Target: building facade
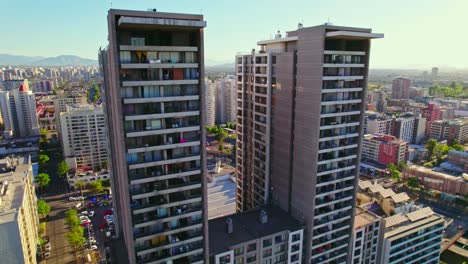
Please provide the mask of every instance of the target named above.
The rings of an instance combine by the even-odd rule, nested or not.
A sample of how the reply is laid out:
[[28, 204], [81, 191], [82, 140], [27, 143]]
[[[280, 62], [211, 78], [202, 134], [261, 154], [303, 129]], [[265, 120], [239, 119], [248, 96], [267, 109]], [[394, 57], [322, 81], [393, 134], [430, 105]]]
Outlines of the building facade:
[[357, 206], [354, 223], [354, 230], [353, 234], [354, 238], [353, 242], [352, 261], [353, 264], [379, 264], [380, 262], [382, 252], [380, 243], [382, 240], [384, 232], [384, 222], [381, 217], [371, 212], [358, 207]]
[[116, 10], [110, 9], [108, 16], [109, 42], [108, 48], [100, 53], [101, 68], [104, 78], [106, 111], [110, 143], [112, 184], [117, 235], [123, 238], [129, 263], [203, 263], [208, 257], [205, 161], [205, 113], [204, 81], [204, 58], [203, 29], [206, 25], [202, 15]]
[[2, 240], [0, 249], [1, 261], [3, 263], [22, 264], [20, 263], [32, 264], [37, 263], [36, 258], [38, 238], [38, 231], [39, 221], [37, 211], [37, 200], [33, 183], [34, 179], [30, 156], [16, 158], [7, 158], [0, 161], [0, 166], [3, 170], [0, 174], [0, 239]]
[[302, 251], [302, 246], [304, 235], [304, 227], [295, 219], [280, 209], [272, 206], [259, 210], [255, 210], [214, 219], [209, 221], [210, 251], [210, 263], [215, 264], [261, 263], [284, 263], [297, 264], [302, 263], [303, 252]]
[[439, 120], [432, 123], [429, 137], [440, 141], [443, 140], [447, 140], [448, 144], [453, 144], [451, 143], [457, 142], [463, 144], [468, 141], [468, 118], [447, 121], [449, 120]]
[[408, 99], [410, 94], [410, 87], [411, 83], [410, 79], [404, 78], [397, 78], [393, 80], [392, 85], [392, 99]]
[[400, 117], [393, 120], [393, 131], [391, 134], [396, 137], [408, 143], [411, 143], [413, 139], [414, 128], [415, 118], [411, 116], [412, 117]]
[[216, 89], [216, 123], [223, 124], [229, 122], [235, 122], [236, 120], [237, 101], [236, 96], [237, 96], [236, 83], [234, 76], [223, 76], [222, 78], [218, 79], [214, 82]]
[[367, 160], [375, 162], [386, 165], [390, 163], [397, 164], [401, 162], [406, 162], [407, 158], [408, 147], [408, 143], [404, 141], [398, 139], [393, 136], [389, 135], [372, 135], [368, 134], [364, 136], [362, 144], [362, 152], [361, 157], [363, 160]]
[[76, 167], [83, 169], [89, 169], [100, 170], [108, 160], [108, 142], [107, 131], [104, 112], [102, 106], [83, 105], [79, 106], [68, 106], [66, 112], [60, 113], [61, 137], [65, 158], [72, 157], [76, 159]]
[[6, 139], [27, 137], [32, 136], [39, 136], [39, 123], [36, 114], [36, 106], [35, 97], [31, 90], [30, 92], [27, 84], [21, 84], [17, 90], [0, 91], [0, 105], [3, 122], [5, 127], [4, 130], [4, 136]]
[[383, 116], [377, 114], [373, 114], [366, 117], [366, 128], [365, 133], [370, 134], [385, 134], [389, 135], [392, 134], [393, 130], [393, 120], [391, 117]]
[[69, 93], [61, 95], [60, 95], [53, 101], [55, 109], [55, 113], [57, 122], [56, 128], [59, 135], [61, 134], [61, 128], [60, 119], [59, 117], [61, 112], [66, 112], [68, 106], [79, 105], [86, 105], [87, 101], [86, 97], [78, 93]]
[[206, 125], [210, 126], [214, 126], [216, 122], [216, 88], [214, 83], [206, 78], [205, 81], [205, 93], [204, 91], [205, 99], [205, 107], [204, 105], [206, 112]]
[[438, 120], [441, 120], [441, 110], [440, 106], [436, 103], [429, 103], [423, 110], [423, 117], [426, 118], [426, 130], [425, 128], [426, 137], [430, 137], [432, 123]]
[[238, 92], [236, 165], [238, 189], [237, 202], [238, 210], [243, 211], [260, 206], [270, 201], [278, 205], [297, 219], [306, 223], [304, 250], [304, 263], [322, 263], [345, 262], [350, 260], [355, 194], [360, 155], [360, 140], [364, 115], [370, 45], [370, 38], [383, 38], [382, 34], [371, 33], [370, 29], [351, 28], [326, 25], [305, 28], [300, 25], [297, 30], [288, 32], [284, 38], [278, 33], [274, 39], [259, 42], [260, 52], [236, 56], [237, 88]]

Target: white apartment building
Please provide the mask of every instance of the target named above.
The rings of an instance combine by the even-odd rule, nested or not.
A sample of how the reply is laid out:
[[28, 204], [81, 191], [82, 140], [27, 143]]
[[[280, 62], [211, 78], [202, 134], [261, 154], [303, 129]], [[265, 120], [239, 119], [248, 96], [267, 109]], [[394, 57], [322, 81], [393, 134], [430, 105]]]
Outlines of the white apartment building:
[[3, 122], [5, 127], [4, 132], [4, 136], [6, 139], [33, 136], [39, 136], [39, 123], [36, 115], [35, 98], [34, 94], [28, 88], [27, 84], [21, 84], [18, 89], [3, 91], [0, 92], [0, 105]]
[[215, 80], [216, 94], [216, 122], [221, 124], [229, 122], [235, 122], [236, 120], [237, 100], [236, 81], [233, 76], [223, 76], [225, 77]]
[[38, 218], [36, 202], [36, 197], [33, 184], [33, 173], [30, 158], [30, 156], [17, 158], [0, 160], [0, 167], [3, 169], [0, 175], [0, 249], [1, 263], [7, 263], [11, 264], [22, 263], [31, 264], [36, 263], [36, 256], [38, 236]]
[[392, 118], [388, 117], [382, 117], [374, 115], [371, 115], [366, 118], [366, 129], [365, 133], [372, 134], [392, 134], [392, 124], [393, 122]]
[[402, 118], [398, 118], [394, 120], [393, 128], [393, 132], [392, 135], [393, 135], [400, 139], [409, 143], [412, 142], [413, 138], [414, 126], [415, 121], [414, 117], [406, 117]]
[[[54, 100], [55, 112], [56, 117], [59, 117], [61, 112], [66, 112], [67, 110], [67, 106], [78, 105], [83, 105], [87, 104], [87, 101], [85, 97], [78, 93], [72, 93], [70, 94], [66, 94], [59, 96]], [[60, 135], [61, 124], [60, 126], [60, 118], [56, 118], [56, 123], [57, 131]]]
[[100, 169], [103, 163], [108, 160], [108, 155], [107, 146], [108, 142], [104, 112], [101, 106], [81, 105], [83, 106], [68, 106], [66, 112], [60, 113], [61, 136], [65, 157], [76, 157], [76, 164], [78, 168], [89, 167], [93, 169]]
[[206, 106], [205, 104], [206, 112], [206, 125], [211, 126], [215, 125], [215, 118], [216, 100], [215, 93], [216, 95], [215, 88], [215, 84], [207, 79], [205, 81], [205, 98]]
[[352, 254], [353, 254], [352, 261], [353, 264], [378, 264], [381, 257], [381, 249], [379, 245], [384, 233], [384, 223], [381, 217], [371, 212], [357, 206], [354, 222], [354, 242]]

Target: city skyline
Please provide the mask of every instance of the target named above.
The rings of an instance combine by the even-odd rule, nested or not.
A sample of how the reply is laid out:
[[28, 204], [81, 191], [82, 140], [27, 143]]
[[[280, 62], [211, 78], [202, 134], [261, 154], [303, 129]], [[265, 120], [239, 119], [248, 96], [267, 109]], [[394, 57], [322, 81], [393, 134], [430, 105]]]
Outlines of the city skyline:
[[[449, 5], [434, 0], [406, 2], [400, 0], [389, 3], [377, 3], [370, 1], [363, 1], [359, 3], [350, 3], [336, 0], [325, 3], [309, 3], [297, 0], [284, 8], [277, 8], [277, 5], [263, 6], [259, 3], [247, 3], [254, 10], [263, 10], [249, 15], [244, 15], [242, 0], [234, 6], [223, 2], [200, 1], [195, 4], [188, 4], [183, 1], [172, 3], [150, 3], [143, 1], [126, 2], [113, 0], [111, 8], [120, 9], [144, 10], [154, 8], [161, 12], [191, 13], [195, 14], [202, 13], [210, 23], [206, 33], [206, 65], [233, 63], [232, 56], [239, 53], [248, 53], [252, 43], [258, 41], [258, 36], [267, 39], [273, 37], [278, 29], [284, 35], [286, 30], [292, 30], [302, 21], [305, 27], [330, 22], [336, 25], [370, 28], [377, 32], [386, 32], [386, 41], [372, 46], [373, 56], [370, 63], [370, 68], [428, 68], [434, 66], [442, 68], [467, 68], [468, 53], [459, 53], [468, 37], [457, 32], [463, 32], [463, 11], [468, 7], [468, 3], [461, 0], [452, 1]], [[7, 24], [14, 22], [17, 28], [33, 28], [33, 30], [13, 30], [0, 45], [0, 53], [31, 56], [55, 56], [63, 54], [71, 54], [96, 60], [98, 47], [104, 47], [107, 40], [107, 26], [104, 18], [111, 7], [111, 1], [83, 1], [75, 5], [64, 2], [37, 3], [29, 0], [22, 0], [9, 4], [0, 11], [0, 22]], [[446, 41], [456, 35], [459, 41], [454, 42]], [[17, 20], [19, 11], [24, 15]], [[436, 49], [444, 52], [433, 53]], [[24, 6], [32, 7], [25, 10]]]

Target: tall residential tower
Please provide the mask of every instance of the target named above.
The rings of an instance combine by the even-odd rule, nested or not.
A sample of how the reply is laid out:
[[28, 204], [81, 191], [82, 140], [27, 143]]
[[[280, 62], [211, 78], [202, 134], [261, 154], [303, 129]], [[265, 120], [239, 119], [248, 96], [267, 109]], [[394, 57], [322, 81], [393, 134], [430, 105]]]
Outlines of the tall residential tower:
[[100, 55], [105, 85], [105, 97], [110, 144], [112, 182], [118, 234], [123, 238], [130, 263], [202, 263], [207, 255], [207, 227], [206, 200], [204, 138], [204, 95], [204, 60], [203, 29], [206, 25], [202, 15], [175, 14], [152, 11], [145, 12], [120, 10], [110, 10], [108, 15], [109, 45]]
[[375, 34], [369, 29], [342, 27], [325, 24], [306, 28], [301, 26], [283, 37], [278, 33], [274, 39], [259, 42], [260, 52], [236, 56], [237, 87], [238, 93], [237, 128], [238, 132], [236, 166], [238, 183], [237, 210], [243, 211], [272, 202], [306, 225], [304, 249], [305, 263], [333, 263], [350, 262], [350, 255], [357, 184], [364, 112], [371, 38], [382, 38], [383, 34]]

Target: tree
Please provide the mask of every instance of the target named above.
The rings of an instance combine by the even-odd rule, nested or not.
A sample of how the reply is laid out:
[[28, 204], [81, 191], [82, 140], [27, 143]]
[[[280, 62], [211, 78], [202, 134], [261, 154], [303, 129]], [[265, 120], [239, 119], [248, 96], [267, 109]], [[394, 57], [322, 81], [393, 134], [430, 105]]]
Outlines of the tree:
[[458, 141], [454, 141], [452, 144], [451, 146], [450, 144], [449, 150], [463, 151], [462, 152], [464, 151], [464, 146], [459, 143]]
[[429, 139], [426, 143], [426, 148], [428, 151], [428, 160], [432, 160], [433, 157], [435, 153], [435, 149], [438, 143], [436, 139]]
[[110, 181], [111, 180], [107, 179], [102, 181], [102, 186], [105, 187], [110, 187], [111, 186]]
[[46, 164], [50, 159], [48, 155], [44, 154], [39, 154], [38, 160], [39, 164], [39, 166], [45, 166]]
[[74, 227], [74, 226], [78, 226], [80, 223], [80, 219], [79, 219], [77, 211], [73, 209], [71, 209], [67, 211], [65, 215], [65, 220], [69, 226]]
[[42, 215], [42, 217], [44, 217], [49, 213], [51, 209], [50, 205], [49, 205], [43, 200], [38, 200], [37, 205], [38, 210], [38, 214]]
[[84, 245], [86, 240], [84, 236], [84, 228], [78, 225], [76, 226], [74, 226], [71, 231], [67, 233], [66, 238], [67, 236], [67, 240], [71, 246], [73, 246], [75, 249]]
[[80, 195], [83, 196], [82, 190], [85, 186], [86, 188], [86, 183], [82, 181], [77, 181], [74, 186], [76, 188], [80, 189]]
[[47, 134], [47, 130], [44, 128], [42, 129], [40, 129], [40, 134], [41, 138], [45, 139]]
[[419, 187], [420, 183], [419, 179], [416, 177], [409, 177], [407, 181], [408, 188], [409, 187], [411, 188], [414, 189]]
[[391, 178], [397, 180], [395, 181], [399, 181], [401, 177], [401, 174], [396, 165], [392, 163], [390, 163], [387, 165], [387, 169], [391, 172], [390, 173]]
[[448, 154], [449, 148], [447, 144], [437, 144], [434, 150], [434, 153], [436, 157], [438, 162], [441, 162], [443, 156], [444, 156]]
[[92, 192], [95, 193], [99, 193], [103, 191], [102, 180], [96, 180], [98, 181], [94, 181], [90, 183], [89, 182], [89, 187], [90, 187]]
[[50, 182], [50, 178], [48, 174], [44, 173], [39, 173], [37, 177], [36, 176], [36, 181], [38, 182], [41, 189], [42, 191], [42, 188], [47, 186]]
[[405, 162], [401, 161], [398, 163], [398, 170], [401, 172], [403, 172], [408, 166]]
[[57, 169], [57, 173], [59, 176], [63, 176], [70, 170], [70, 166], [64, 161], [61, 161], [58, 165]]
[[102, 167], [102, 168], [107, 170], [109, 166], [109, 161], [107, 160], [103, 162]]

